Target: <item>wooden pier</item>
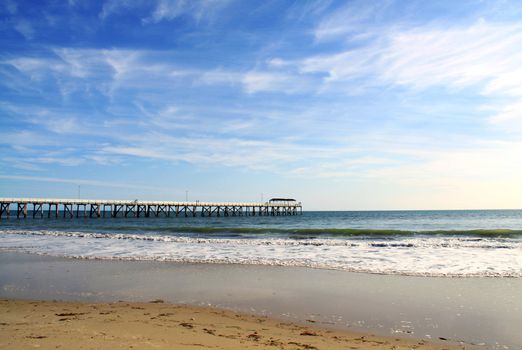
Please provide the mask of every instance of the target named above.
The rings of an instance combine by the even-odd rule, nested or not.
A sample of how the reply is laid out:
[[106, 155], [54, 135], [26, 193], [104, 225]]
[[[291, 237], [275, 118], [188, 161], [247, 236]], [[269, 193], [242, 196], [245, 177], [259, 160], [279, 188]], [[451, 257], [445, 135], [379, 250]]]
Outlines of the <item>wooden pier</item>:
[[20, 218], [27, 218], [28, 214], [34, 218], [41, 217], [55, 218], [62, 217], [66, 218], [81, 217], [88, 217], [93, 218], [106, 217], [157, 217], [162, 216], [167, 217], [176, 216], [193, 217], [200, 216], [204, 217], [253, 216], [279, 216], [302, 215], [302, 204], [292, 199], [284, 199], [276, 198], [264, 203], [258, 203], [198, 202], [147, 201], [68, 199], [0, 198], [0, 219], [13, 217]]

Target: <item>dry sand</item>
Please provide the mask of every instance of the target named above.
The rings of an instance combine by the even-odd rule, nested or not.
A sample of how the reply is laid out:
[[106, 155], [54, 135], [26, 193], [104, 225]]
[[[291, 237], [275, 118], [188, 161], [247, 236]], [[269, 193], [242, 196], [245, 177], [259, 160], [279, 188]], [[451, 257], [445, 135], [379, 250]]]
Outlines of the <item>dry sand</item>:
[[312, 323], [308, 325], [293, 324], [263, 317], [241, 314], [230, 311], [181, 305], [173, 305], [164, 303], [160, 300], [148, 303], [102, 303], [90, 304], [73, 302], [36, 301], [14, 300], [0, 300], [0, 349], [27, 349], [31, 348], [52, 349], [203, 349], [248, 349], [252, 348], [283, 349], [411, 349], [428, 350], [479, 349], [468, 345], [450, 344], [442, 340], [438, 343], [425, 341], [346, 332], [315, 327]]

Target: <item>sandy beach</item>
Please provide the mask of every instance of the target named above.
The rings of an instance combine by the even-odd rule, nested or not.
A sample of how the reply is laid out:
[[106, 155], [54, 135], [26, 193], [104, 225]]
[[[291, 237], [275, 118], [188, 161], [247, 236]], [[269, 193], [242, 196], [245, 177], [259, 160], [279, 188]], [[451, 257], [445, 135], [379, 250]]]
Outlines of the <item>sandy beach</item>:
[[200, 348], [219, 349], [246, 349], [257, 348], [280, 349], [388, 349], [392, 350], [409, 349], [429, 350], [472, 349], [479, 348], [466, 345], [448, 344], [442, 341], [437, 343], [394, 337], [386, 337], [314, 327], [313, 323], [307, 325], [285, 322], [267, 318], [211, 308], [207, 308], [166, 304], [161, 300], [155, 300], [148, 303], [90, 303], [16, 300], [0, 300], [0, 348], [11, 349], [41, 348], [46, 349], [127, 349], [131, 348], [144, 349], [196, 349]]

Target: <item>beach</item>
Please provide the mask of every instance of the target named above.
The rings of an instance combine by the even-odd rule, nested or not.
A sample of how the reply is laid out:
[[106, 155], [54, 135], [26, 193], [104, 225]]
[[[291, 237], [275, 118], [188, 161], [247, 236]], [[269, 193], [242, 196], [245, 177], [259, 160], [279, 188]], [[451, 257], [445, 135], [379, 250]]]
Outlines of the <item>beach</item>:
[[[293, 348], [291, 342], [319, 348], [332, 348], [327, 331], [346, 333], [348, 338], [377, 337], [382, 344], [357, 342], [343, 347], [380, 346], [397, 346], [397, 338], [408, 349], [420, 346], [419, 342], [436, 346], [476, 347], [493, 350], [522, 349], [522, 297], [522, 210], [496, 211], [391, 211], [369, 212], [306, 212], [297, 216], [176, 217], [61, 218], [53, 219], [27, 217], [22, 220], [4, 220], [0, 229], [0, 299], [21, 319], [33, 319], [26, 311], [31, 307], [41, 308], [41, 323], [27, 324], [23, 321], [2, 321], [10, 340], [13, 332], [29, 332], [19, 341], [40, 341], [32, 338], [40, 327], [55, 327], [58, 321], [57, 335], [63, 327], [55, 314], [82, 313], [68, 321], [74, 329], [95, 329], [106, 325], [104, 319], [88, 319], [83, 314], [94, 317], [87, 304], [103, 305], [117, 308], [118, 320], [132, 314], [133, 322], [148, 327], [155, 312], [167, 314], [172, 311], [144, 311], [150, 315], [137, 314], [128, 304], [143, 303], [140, 307], [151, 308], [150, 301], [161, 300], [162, 307], [180, 308], [186, 316], [175, 319], [177, 331], [187, 331], [180, 323], [192, 323], [192, 307], [211, 317], [222, 311], [242, 315], [255, 323], [259, 317], [269, 322], [291, 324], [290, 328], [311, 327], [322, 336], [303, 336], [293, 333], [278, 334], [262, 333], [263, 340], [247, 343], [264, 347], [271, 337], [282, 342], [284, 348]], [[246, 322], [231, 341], [250, 341], [249, 335], [262, 331]], [[229, 325], [229, 317], [219, 322], [207, 321], [189, 330], [208, 337], [203, 328], [212, 329], [215, 322]], [[60, 310], [52, 311], [47, 302], [73, 303], [59, 305]], [[154, 338], [155, 326], [147, 337]], [[116, 323], [118, 330], [129, 328]], [[208, 348], [214, 345], [197, 341]], [[78, 308], [84, 311], [66, 311]]]
[[[210, 264], [184, 264], [168, 262], [134, 261], [113, 261], [74, 259], [6, 252], [0, 253], [0, 275], [2, 308], [9, 308], [13, 313], [2, 312], [2, 333], [22, 342], [50, 342], [47, 338], [32, 339], [42, 329], [56, 329], [57, 339], [69, 327], [95, 333], [97, 327], [106, 328], [105, 316], [98, 313], [87, 317], [95, 307], [105, 309], [116, 308], [120, 317], [114, 316], [116, 329], [132, 329], [118, 323], [120, 318], [130, 317], [136, 323], [150, 328], [152, 338], [159, 319], [151, 320], [155, 315], [172, 311], [160, 311], [162, 307], [178, 310], [179, 316], [165, 323], [180, 332], [179, 341], [185, 333], [196, 332], [212, 343], [194, 342], [211, 346], [216, 339], [205, 332], [204, 328], [211, 329], [218, 322], [226, 327], [239, 320], [233, 316], [237, 313], [248, 320], [235, 335], [236, 340], [222, 339], [218, 341], [234, 341], [236, 345], [227, 344], [225, 348], [266, 345], [271, 338], [323, 348], [342, 347], [396, 349], [424, 348], [429, 349], [461, 348], [518, 349], [522, 341], [518, 329], [521, 323], [520, 296], [522, 285], [519, 279], [473, 278], [433, 278], [409, 276], [391, 276], [316, 269], [290, 267]], [[225, 320], [192, 322], [195, 314], [195, 310], [208, 316], [226, 315]], [[345, 334], [353, 343], [338, 343], [337, 334]], [[263, 342], [257, 342], [247, 337], [255, 332], [262, 334]], [[274, 334], [281, 323], [290, 324], [283, 334]], [[65, 317], [71, 320], [59, 321], [55, 314], [82, 313]], [[310, 328], [322, 337], [300, 336]], [[371, 336], [375, 341], [388, 343], [362, 342], [354, 339]], [[38, 322], [29, 311], [33, 309], [41, 318]], [[263, 331], [266, 323], [274, 326], [271, 331]], [[152, 310], [140, 313], [133, 306]], [[163, 301], [162, 305], [150, 304], [154, 299]], [[180, 323], [194, 324], [189, 330]], [[14, 315], [15, 322], [7, 320], [9, 314]], [[259, 318], [265, 320], [260, 328]]]
[[248, 0], [53, 1], [3, 0], [0, 9], [0, 349], [208, 349], [357, 350], [522, 350], [522, 0], [476, 1]]
[[251, 349], [255, 348], [284, 349], [359, 349], [363, 350], [376, 349], [420, 349], [428, 350], [473, 349], [468, 346], [436, 343], [334, 330], [280, 321], [273, 319], [211, 308], [207, 308], [166, 304], [159, 300], [152, 301], [148, 303], [90, 303], [42, 301], [0, 300], [0, 348], [11, 349], [33, 348], [52, 349], [60, 348], [93, 349], [199, 349], [203, 348], [222, 349]]

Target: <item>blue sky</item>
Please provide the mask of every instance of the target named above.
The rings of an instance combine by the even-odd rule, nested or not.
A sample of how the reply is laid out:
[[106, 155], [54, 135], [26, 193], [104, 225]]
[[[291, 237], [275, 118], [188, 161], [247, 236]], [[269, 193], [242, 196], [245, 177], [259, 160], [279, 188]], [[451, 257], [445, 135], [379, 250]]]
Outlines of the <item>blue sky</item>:
[[255, 201], [272, 196], [291, 196], [303, 201], [306, 209], [411, 209], [520, 208], [522, 195], [522, 6], [519, 1], [173, 1], [13, 1], [0, 2], [0, 197], [76, 197], [79, 184], [84, 198], [185, 200], [186, 190], [192, 200]]

